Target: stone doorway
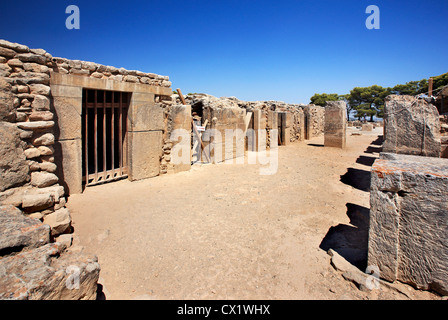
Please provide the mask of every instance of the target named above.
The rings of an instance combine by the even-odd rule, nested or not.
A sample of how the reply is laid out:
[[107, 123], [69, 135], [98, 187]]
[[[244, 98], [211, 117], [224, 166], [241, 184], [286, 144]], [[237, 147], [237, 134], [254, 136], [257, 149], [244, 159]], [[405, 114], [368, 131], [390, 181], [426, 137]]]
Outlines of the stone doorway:
[[119, 92], [103, 90], [87, 89], [83, 89], [82, 130], [82, 157], [83, 185], [88, 186], [128, 177], [127, 162], [127, 117], [130, 98], [131, 94], [126, 92]]

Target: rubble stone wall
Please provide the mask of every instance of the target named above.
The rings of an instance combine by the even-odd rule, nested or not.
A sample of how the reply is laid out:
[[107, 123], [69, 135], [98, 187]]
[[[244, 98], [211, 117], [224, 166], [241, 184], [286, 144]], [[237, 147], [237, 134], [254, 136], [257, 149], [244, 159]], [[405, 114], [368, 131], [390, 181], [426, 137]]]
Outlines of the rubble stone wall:
[[[79, 144], [81, 132], [73, 133], [71, 114], [56, 114], [55, 103], [70, 107], [81, 103], [82, 84], [77, 91], [77, 96], [72, 96], [74, 87], [79, 83], [88, 83], [92, 89], [118, 90], [133, 92], [132, 88], [151, 88], [143, 99], [144, 93], [131, 98], [135, 106], [149, 106], [162, 110], [162, 106], [156, 103], [171, 94], [169, 77], [155, 74], [103, 65], [91, 62], [54, 57], [43, 49], [33, 49], [21, 44], [0, 40], [0, 169], [0, 264], [12, 277], [3, 277], [0, 283], [0, 297], [6, 299], [95, 299], [99, 268], [96, 258], [86, 258], [82, 255], [65, 253], [72, 240], [71, 216], [66, 206], [66, 190], [55, 158], [60, 144]], [[65, 267], [76, 265], [81, 273], [81, 290], [70, 292], [64, 284], [68, 274]], [[71, 83], [53, 85], [55, 79], [68, 79]], [[161, 123], [156, 125], [161, 137], [163, 128]], [[139, 111], [136, 107], [134, 116], [139, 118]], [[156, 165], [160, 165], [161, 157], [157, 156]], [[17, 276], [21, 279], [21, 286], [17, 285]], [[104, 88], [95, 87], [100, 81]], [[75, 116], [80, 118], [80, 111]], [[162, 152], [162, 144], [158, 147]]]

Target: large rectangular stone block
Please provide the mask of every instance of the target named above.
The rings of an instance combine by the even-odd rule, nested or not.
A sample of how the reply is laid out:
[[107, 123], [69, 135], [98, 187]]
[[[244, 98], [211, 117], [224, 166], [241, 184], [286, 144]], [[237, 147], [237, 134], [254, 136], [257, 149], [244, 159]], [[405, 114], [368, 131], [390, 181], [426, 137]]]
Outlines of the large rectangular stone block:
[[51, 85], [60, 85], [93, 89], [128, 92], [134, 92], [151, 93], [159, 95], [166, 95], [168, 96], [172, 94], [171, 87], [166, 87], [155, 86], [144, 84], [121, 81], [116, 81], [108, 79], [99, 79], [91, 77], [79, 76], [71, 74], [64, 74], [51, 71], [50, 80]]
[[131, 181], [143, 179], [156, 176], [160, 173], [160, 160], [162, 149], [162, 131], [147, 131], [145, 132], [128, 132], [128, 176]]
[[59, 183], [65, 188], [66, 194], [77, 194], [82, 193], [82, 139], [75, 139], [73, 140], [64, 140], [55, 142], [54, 147], [55, 151], [54, 155], [55, 163], [57, 166], [56, 174], [59, 179]]
[[140, 131], [163, 130], [163, 111], [161, 105], [154, 103], [154, 94], [138, 94], [138, 96], [134, 93], [132, 96], [130, 104], [128, 113], [129, 131]]
[[444, 295], [448, 295], [448, 160], [438, 158], [382, 153], [380, 157], [372, 166], [370, 203], [370, 219], [368, 261], [368, 265], [379, 267], [380, 277], [389, 281], [398, 280], [412, 285], [419, 289], [436, 291]]
[[417, 99], [411, 96], [405, 96], [391, 95], [386, 98], [384, 118], [384, 136], [383, 151], [395, 153], [436, 157], [440, 157], [441, 148], [440, 135], [440, 126], [439, 115], [436, 107], [428, 103], [422, 99]]
[[324, 147], [330, 147], [345, 148], [346, 144], [346, 103], [342, 101], [332, 101], [327, 103], [325, 110], [325, 116], [324, 139]]
[[82, 88], [80, 88], [79, 96], [75, 97], [53, 96], [51, 100], [51, 110], [54, 114], [54, 120], [56, 124], [54, 129], [54, 133], [56, 140], [81, 139], [82, 135], [81, 130], [82, 122]]
[[[170, 140], [173, 144], [173, 148], [171, 150], [171, 159], [167, 166], [167, 173], [177, 173], [183, 171], [189, 171], [191, 168], [191, 118], [192, 120], [191, 111], [191, 105], [173, 105], [170, 110], [171, 127]], [[179, 161], [174, 161], [174, 157], [178, 157]], [[177, 143], [181, 144], [176, 147]], [[181, 139], [179, 142], [179, 135]], [[184, 151], [187, 154], [183, 154]], [[182, 152], [182, 154], [178, 153]]]

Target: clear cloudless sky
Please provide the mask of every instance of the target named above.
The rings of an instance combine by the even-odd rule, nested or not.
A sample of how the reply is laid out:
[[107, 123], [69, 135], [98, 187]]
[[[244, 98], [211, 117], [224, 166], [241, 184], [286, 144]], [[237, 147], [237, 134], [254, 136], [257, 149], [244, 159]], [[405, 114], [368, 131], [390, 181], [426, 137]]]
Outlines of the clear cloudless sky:
[[[207, 0], [87, 1], [32, 1], [2, 1], [0, 8], [0, 38], [27, 45], [31, 48], [43, 48], [54, 56], [87, 61], [170, 76], [173, 89], [181, 88], [184, 93], [201, 92], [219, 96], [234, 96], [243, 100], [279, 100], [291, 103], [307, 103], [314, 93], [348, 93], [353, 87], [374, 85], [389, 86], [438, 75], [448, 72], [448, 0]], [[68, 16], [64, 11], [72, 3], [80, 8], [80, 30], [68, 30], [64, 24]], [[365, 9], [370, 5], [377, 5], [380, 10], [380, 30], [368, 30], [364, 24], [368, 16]]]

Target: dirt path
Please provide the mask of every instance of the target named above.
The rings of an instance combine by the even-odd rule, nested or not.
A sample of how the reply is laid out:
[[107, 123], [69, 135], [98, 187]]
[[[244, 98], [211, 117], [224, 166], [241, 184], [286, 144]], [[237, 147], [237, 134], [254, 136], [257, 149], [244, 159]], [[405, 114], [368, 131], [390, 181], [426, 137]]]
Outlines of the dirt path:
[[[370, 166], [379, 151], [377, 145], [371, 145], [382, 131], [379, 127], [374, 133], [348, 137], [347, 149], [323, 148], [323, 137], [279, 147], [279, 166], [277, 174], [270, 176], [259, 176], [258, 165], [227, 164], [194, 166], [191, 171], [134, 182], [124, 181], [89, 188], [81, 195], [71, 196], [68, 202], [75, 228], [74, 245], [81, 245], [87, 251], [97, 255], [102, 269], [100, 279], [106, 299], [405, 299], [405, 295], [385, 290], [378, 290], [368, 293], [360, 291], [331, 267], [326, 249], [335, 247], [356, 264], [363, 266], [367, 237], [365, 225], [369, 204], [368, 182]], [[421, 299], [431, 299], [436, 296], [408, 288], [409, 296]]]

